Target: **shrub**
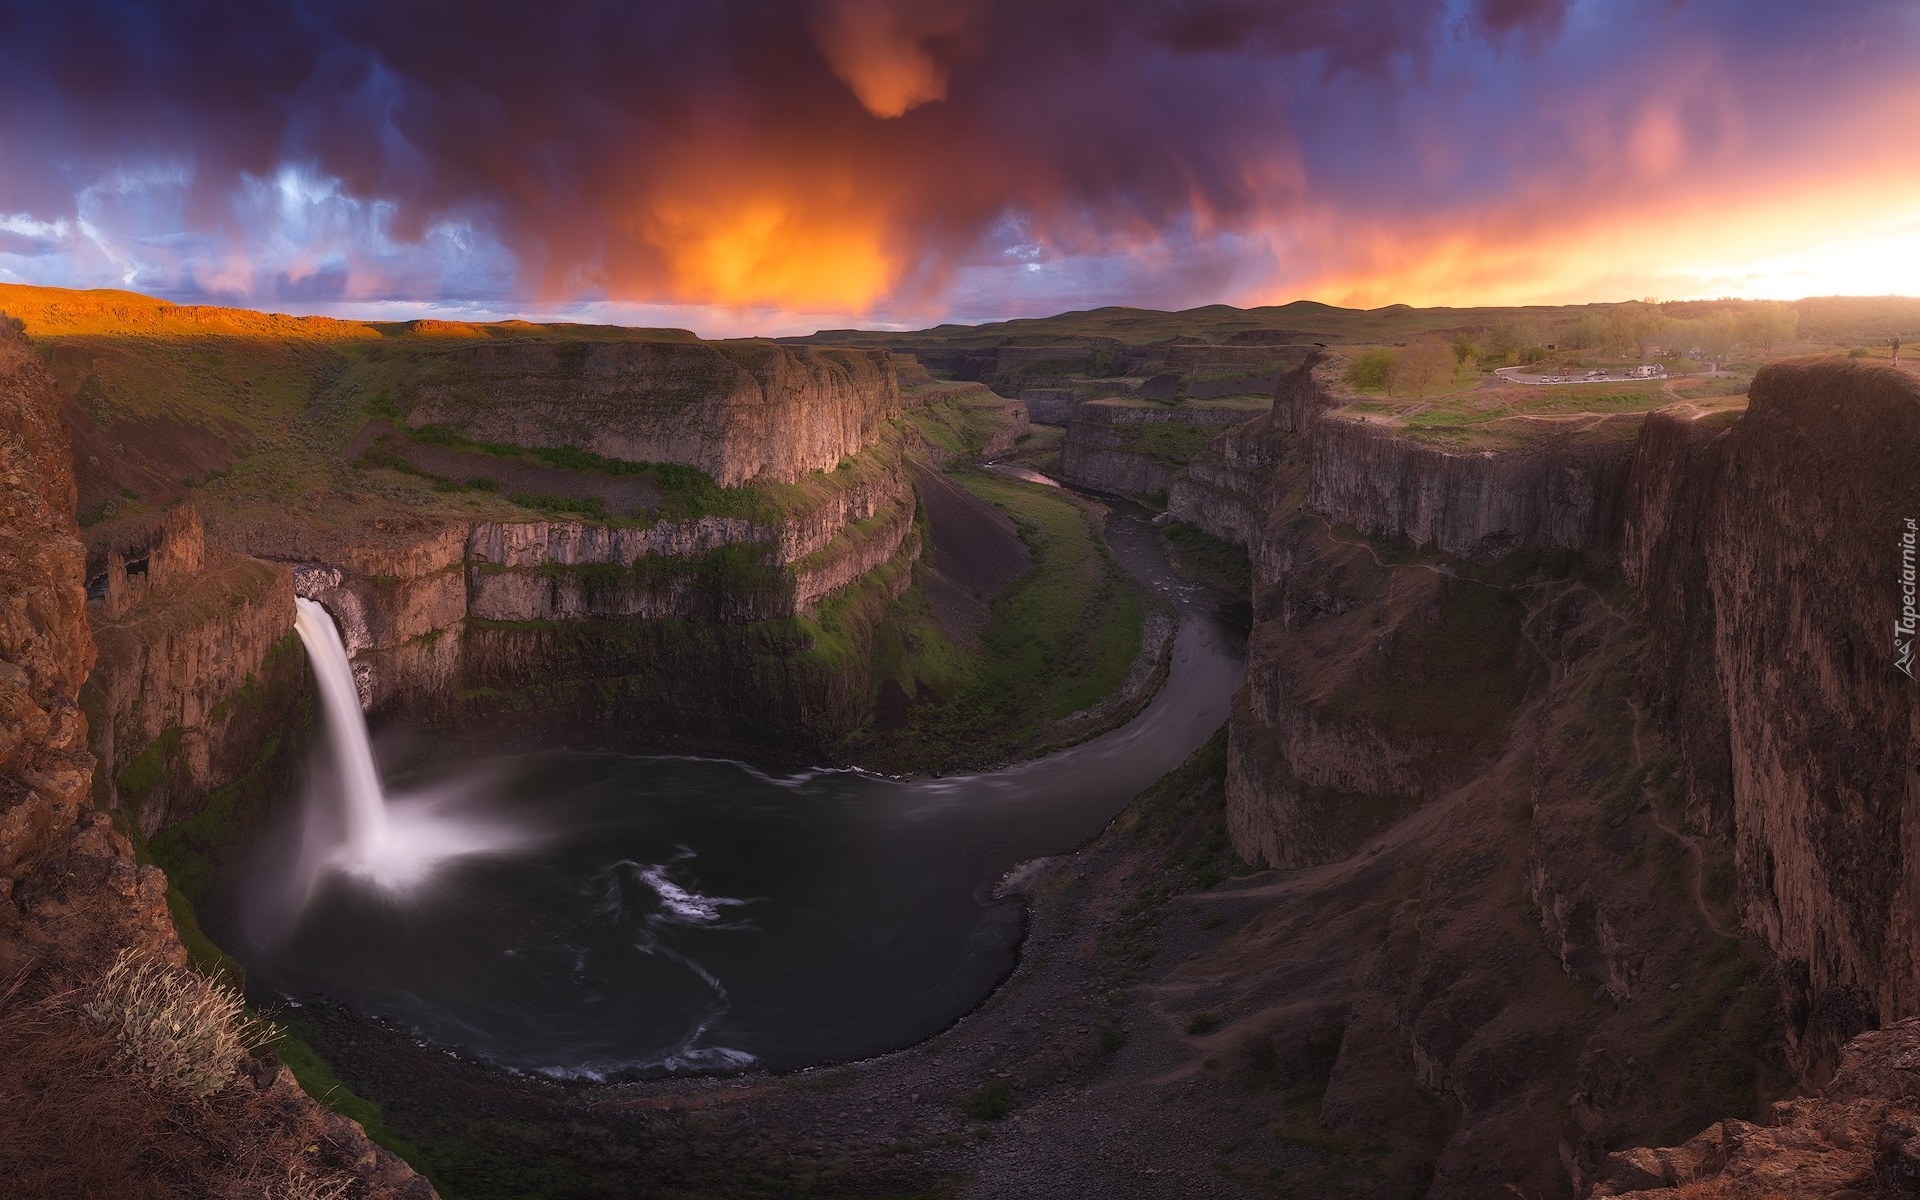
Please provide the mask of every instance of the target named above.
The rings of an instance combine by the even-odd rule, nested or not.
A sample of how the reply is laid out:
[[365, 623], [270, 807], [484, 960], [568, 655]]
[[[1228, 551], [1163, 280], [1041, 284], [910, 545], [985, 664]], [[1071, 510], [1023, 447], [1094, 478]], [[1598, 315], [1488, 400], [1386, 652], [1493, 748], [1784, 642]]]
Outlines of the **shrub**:
[[1346, 381], [1356, 389], [1375, 390], [1387, 388], [1398, 356], [1394, 350], [1383, 349], [1369, 352], [1360, 356], [1349, 365], [1346, 374]]
[[259, 1024], [246, 1013], [243, 999], [234, 988], [123, 950], [80, 1003], [83, 1015], [114, 1036], [121, 1052], [158, 1087], [173, 1089], [193, 1099], [204, 1099], [223, 1089], [232, 1078], [237, 1060], [260, 1038]]
[[1210, 1012], [1201, 1012], [1192, 1017], [1186, 1028], [1187, 1034], [1191, 1036], [1202, 1036], [1212, 1033], [1220, 1027], [1220, 1019], [1217, 1015]]
[[519, 492], [515, 492], [509, 497], [513, 503], [547, 513], [576, 515], [595, 520], [607, 520], [609, 515], [602, 498], [596, 495], [583, 499]]
[[329, 1178], [318, 1178], [308, 1173], [297, 1164], [290, 1164], [287, 1175], [269, 1194], [273, 1200], [342, 1200], [351, 1192], [356, 1180], [349, 1176], [337, 1176]]
[[984, 1084], [969, 1095], [965, 1103], [965, 1110], [968, 1116], [982, 1120], [999, 1120], [1007, 1115], [1011, 1108], [1008, 1084], [1005, 1080], [995, 1079]]

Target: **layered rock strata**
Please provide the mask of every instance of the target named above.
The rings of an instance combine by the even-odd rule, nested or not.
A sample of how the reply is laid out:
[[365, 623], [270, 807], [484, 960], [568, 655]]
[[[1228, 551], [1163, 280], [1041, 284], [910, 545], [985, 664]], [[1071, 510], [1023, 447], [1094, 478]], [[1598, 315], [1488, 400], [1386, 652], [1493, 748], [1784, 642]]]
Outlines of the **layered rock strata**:
[[1369, 536], [1433, 546], [1447, 554], [1492, 558], [1524, 546], [1601, 550], [1617, 543], [1633, 443], [1624, 439], [1581, 445], [1566, 436], [1520, 452], [1459, 452], [1418, 443], [1391, 430], [1331, 417], [1318, 421], [1312, 433], [1310, 506], [1336, 523], [1351, 525]]
[[1208, 431], [1243, 423], [1252, 415], [1245, 405], [1191, 403], [1174, 406], [1108, 398], [1086, 402], [1075, 408], [1062, 449], [1061, 468], [1063, 480], [1076, 486], [1117, 495], [1150, 495], [1166, 493], [1192, 452], [1207, 443]]
[[[0, 1003], [14, 1043], [44, 1031], [49, 1054], [67, 1053], [84, 1034], [59, 1029], [84, 1020], [62, 1002], [126, 950], [178, 969], [187, 961], [166, 902], [167, 880], [157, 867], [137, 865], [130, 840], [88, 802], [94, 768], [78, 694], [96, 658], [87, 623], [84, 552], [75, 520], [75, 487], [58, 392], [29, 345], [0, 326], [0, 650], [0, 981]], [[372, 1144], [355, 1122], [321, 1109], [301, 1092], [284, 1066], [247, 1058], [224, 1090], [251, 1093], [245, 1103], [257, 1124], [247, 1131], [223, 1130], [217, 1149], [191, 1143], [183, 1147], [114, 1147], [137, 1158], [143, 1151], [198, 1176], [206, 1194], [227, 1194], [249, 1170], [381, 1198], [431, 1200], [433, 1190], [392, 1154]], [[115, 1114], [86, 1112], [77, 1098], [99, 1094], [100, 1084], [82, 1070], [25, 1083], [9, 1078], [9, 1101], [36, 1115], [28, 1142], [14, 1126], [0, 1154], [37, 1170], [114, 1127]], [[197, 583], [206, 570], [195, 521], [181, 513], [167, 523], [168, 535], [148, 560], [155, 578], [145, 601]], [[179, 1101], [166, 1135], [190, 1138], [203, 1110]], [[303, 1161], [256, 1162], [260, 1149], [291, 1137]], [[123, 1067], [137, 1095], [148, 1088], [142, 1065]]]
[[1641, 442], [1623, 563], [1642, 597], [1649, 630], [1667, 653], [1651, 665], [1651, 690], [1686, 745], [1691, 809], [1732, 840], [1745, 926], [1763, 937], [1782, 963], [1797, 1062], [1816, 1081], [1830, 1068], [1839, 1044], [1863, 1028], [1920, 1014], [1920, 878], [1909, 864], [1920, 860], [1920, 690], [1900, 666], [1901, 644], [1910, 644], [1913, 547], [1920, 510], [1920, 381], [1902, 371], [1825, 360], [1769, 367], [1755, 376], [1746, 417], [1726, 427], [1696, 427], [1684, 408], [1657, 415]]
[[813, 471], [828, 470], [877, 441], [885, 422], [899, 415], [901, 392], [889, 353], [787, 346], [767, 342], [615, 342], [501, 343], [455, 347], [424, 355], [399, 387], [409, 425], [437, 425], [477, 440], [531, 447], [572, 447], [613, 459], [684, 464], [702, 469], [725, 487], [758, 479], [795, 483]]
[[[254, 762], [262, 731], [233, 697], [269, 672], [268, 657], [290, 637], [293, 616], [291, 574], [287, 568], [204, 544], [197, 512], [184, 506], [171, 514], [160, 542], [149, 552], [147, 574], [126, 577], [118, 552], [111, 553], [104, 597], [89, 607], [98, 658], [81, 698], [91, 720], [93, 749], [101, 760], [94, 795], [102, 807], [129, 811], [147, 836], [187, 813], [181, 806], [236, 779]], [[276, 663], [274, 684], [289, 682], [279, 677], [298, 664]]]

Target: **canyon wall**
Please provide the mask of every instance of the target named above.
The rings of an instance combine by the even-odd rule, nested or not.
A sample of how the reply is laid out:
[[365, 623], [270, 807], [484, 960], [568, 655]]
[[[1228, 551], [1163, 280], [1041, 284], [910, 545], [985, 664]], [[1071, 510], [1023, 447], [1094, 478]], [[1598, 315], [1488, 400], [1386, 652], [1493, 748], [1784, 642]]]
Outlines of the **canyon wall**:
[[1611, 547], [1618, 541], [1625, 482], [1633, 454], [1632, 440], [1611, 439], [1582, 443], [1574, 434], [1561, 435], [1528, 450], [1463, 452], [1422, 444], [1396, 431], [1354, 420], [1326, 417], [1313, 428], [1310, 506], [1333, 522], [1352, 526], [1369, 536], [1435, 546], [1446, 554], [1493, 558], [1526, 545], [1590, 550]]
[[[5, 589], [0, 596], [0, 918], [8, 927], [0, 935], [10, 938], [25, 913], [19, 907], [28, 897], [18, 894], [22, 876], [70, 849], [86, 816], [93, 761], [86, 745], [86, 722], [76, 699], [96, 656], [85, 613], [84, 554], [74, 517], [76, 494], [68, 440], [59, 420], [59, 401], [50, 377], [22, 336], [0, 319], [0, 577]], [[9, 947], [6, 966], [18, 962], [18, 947]]]
[[[95, 768], [79, 694], [96, 662], [86, 604], [85, 555], [75, 518], [76, 491], [58, 391], [31, 347], [0, 319], [0, 982], [0, 1021], [8, 1022], [10, 1065], [17, 1068], [35, 1049], [57, 1065], [53, 1073], [9, 1075], [8, 1181], [62, 1179], [60, 1191], [22, 1182], [34, 1194], [68, 1194], [64, 1184], [89, 1177], [90, 1164], [73, 1161], [76, 1152], [97, 1157], [104, 1141], [143, 1129], [179, 1142], [157, 1155], [173, 1181], [224, 1195], [267, 1177], [389, 1200], [431, 1200], [433, 1189], [395, 1156], [371, 1143], [357, 1123], [319, 1108], [269, 1055], [244, 1057], [213, 1102], [164, 1097], [148, 1079], [146, 1064], [88, 1057], [97, 1035], [71, 998], [126, 950], [178, 970], [188, 961], [168, 906], [168, 880], [156, 866], [138, 864], [130, 839], [88, 801]], [[171, 593], [192, 589], [208, 572], [196, 522], [181, 513], [167, 523], [172, 536], [147, 559], [152, 584], [123, 617]], [[222, 1123], [238, 1103], [250, 1118], [243, 1128]], [[115, 1146], [126, 1162], [160, 1147]], [[122, 1186], [126, 1178], [98, 1179], [98, 1186]], [[119, 602], [135, 590], [120, 580]], [[98, 1111], [105, 1104], [138, 1111]]]
[[[198, 514], [185, 505], [171, 513], [160, 541], [149, 551], [147, 572], [129, 577], [120, 554], [110, 552], [104, 596], [88, 606], [98, 658], [80, 699], [90, 718], [92, 747], [100, 762], [93, 793], [100, 808], [127, 812], [146, 836], [189, 814], [196, 800], [241, 776], [254, 763], [265, 734], [253, 710], [232, 700], [249, 686], [279, 688], [303, 683], [292, 645], [292, 578], [287, 568], [204, 544]], [[269, 666], [275, 648], [284, 644], [288, 653]]]
[[1272, 412], [1220, 434], [1168, 484], [1168, 511], [1173, 517], [1251, 550], [1260, 545], [1268, 514], [1281, 502], [1278, 492], [1284, 481], [1281, 470], [1294, 443]]
[[[1771, 365], [1757, 375], [1745, 414], [1679, 403], [1643, 418], [1634, 439], [1458, 454], [1332, 415], [1333, 382], [1311, 364], [1283, 379], [1271, 414], [1215, 437], [1168, 489], [1172, 515], [1249, 548], [1255, 613], [1246, 674], [1230, 723], [1225, 812], [1234, 850], [1253, 863], [1291, 869], [1346, 861], [1364, 847], [1422, 846], [1442, 864], [1480, 819], [1478, 853], [1499, 857], [1518, 828], [1527, 923], [1566, 977], [1609, 1007], [1585, 1017], [1555, 1017], [1548, 990], [1500, 999], [1446, 992], [1472, 976], [1471, 958], [1446, 958], [1449, 920], [1490, 934], [1500, 919], [1447, 891], [1433, 895], [1365, 977], [1354, 1012], [1381, 1011], [1379, 1035], [1411, 1052], [1421, 1087], [1459, 1106], [1460, 1134], [1442, 1149], [1432, 1195], [1473, 1195], [1526, 1160], [1528, 1105], [1486, 1092], [1474, 1074], [1529, 1037], [1565, 1038], [1566, 1056], [1523, 1073], [1541, 1109], [1563, 1112], [1556, 1151], [1574, 1190], [1664, 1187], [1712, 1176], [1725, 1150], [1613, 1154], [1679, 1114], [1750, 1118], [1780, 1044], [1782, 1078], [1817, 1085], [1831, 1075], [1850, 1036], [1920, 1014], [1920, 702], [1900, 660], [1910, 520], [1920, 520], [1920, 380], [1898, 370], [1824, 359]], [[1346, 1112], [1344, 1066], [1336, 1066], [1324, 1121]], [[1471, 1165], [1490, 1137], [1506, 1148], [1506, 1164]], [[1341, 1062], [1376, 1035], [1350, 1023]], [[1652, 1046], [1673, 1058], [1656, 1070], [1634, 1065]], [[1880, 1137], [1880, 1116], [1841, 1137]], [[1435, 565], [1420, 546], [1461, 557]], [[1444, 826], [1412, 818], [1442, 808]]]
[[659, 342], [631, 341], [538, 343], [506, 341], [418, 353], [406, 374], [391, 386], [411, 426], [436, 425], [477, 440], [538, 448], [569, 447], [627, 461], [677, 463], [700, 468], [725, 487], [762, 479], [794, 484], [813, 471], [827, 470], [877, 441], [884, 423], [900, 414], [900, 392], [894, 365], [888, 352], [786, 346], [769, 342]]
[[1920, 381], [1898, 370], [1824, 360], [1769, 367], [1754, 378], [1747, 416], [1725, 428], [1692, 429], [1685, 410], [1663, 414], [1643, 439], [1623, 562], [1643, 598], [1648, 629], [1671, 657], [1651, 669], [1654, 698], [1687, 740], [1691, 808], [1732, 838], [1744, 922], [1780, 957], [1799, 1066], [1816, 1079], [1831, 1068], [1840, 1043], [1860, 1030], [1920, 1012], [1920, 693], [1898, 662], [1902, 608], [1910, 602], [1912, 530], [1920, 515]]
[[1069, 484], [1115, 495], [1149, 495], [1166, 494], [1186, 461], [1202, 448], [1218, 429], [1243, 423], [1263, 406], [1198, 403], [1172, 405], [1108, 398], [1084, 402], [1074, 409], [1061, 453], [1061, 479]]

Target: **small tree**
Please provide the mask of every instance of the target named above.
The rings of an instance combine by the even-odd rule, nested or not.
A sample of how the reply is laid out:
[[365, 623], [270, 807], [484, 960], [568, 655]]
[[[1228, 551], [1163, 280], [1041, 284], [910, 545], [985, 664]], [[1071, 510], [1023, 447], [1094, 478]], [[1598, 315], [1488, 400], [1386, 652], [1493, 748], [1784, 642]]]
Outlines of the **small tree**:
[[1345, 376], [1348, 383], [1358, 390], [1372, 390], [1387, 389], [1391, 395], [1392, 382], [1397, 355], [1392, 349], [1381, 349], [1362, 354], [1350, 363]]
[[1412, 392], [1416, 397], [1423, 397], [1434, 384], [1451, 378], [1455, 362], [1451, 348], [1439, 339], [1431, 336], [1416, 339], [1398, 356], [1391, 373], [1392, 382], [1398, 388]]
[[1763, 355], [1770, 355], [1775, 345], [1790, 341], [1796, 334], [1799, 323], [1799, 312], [1793, 305], [1778, 301], [1762, 301], [1750, 305], [1739, 319], [1741, 339], [1750, 347], [1759, 349]]
[[1498, 356], [1512, 355], [1517, 361], [1526, 361], [1528, 353], [1540, 349], [1545, 339], [1540, 325], [1537, 321], [1523, 319], [1494, 326], [1490, 336], [1490, 347]]
[[1631, 347], [1638, 358], [1646, 359], [1650, 345], [1659, 337], [1667, 322], [1654, 301], [1649, 299], [1616, 305], [1608, 314], [1604, 324], [1606, 342], [1609, 348], [1618, 352]]

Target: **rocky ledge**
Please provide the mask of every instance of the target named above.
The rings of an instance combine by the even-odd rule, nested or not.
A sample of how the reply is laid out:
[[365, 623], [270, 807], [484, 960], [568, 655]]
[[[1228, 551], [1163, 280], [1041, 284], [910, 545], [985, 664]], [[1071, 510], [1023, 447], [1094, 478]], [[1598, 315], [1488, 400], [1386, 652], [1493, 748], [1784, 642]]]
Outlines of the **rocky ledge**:
[[477, 440], [537, 448], [568, 447], [626, 461], [678, 463], [703, 469], [724, 487], [759, 479], [793, 483], [873, 444], [886, 421], [899, 415], [901, 400], [895, 368], [888, 352], [785, 346], [769, 342], [631, 342], [489, 343], [418, 353], [407, 372], [391, 385], [411, 426], [436, 425]]
[[1766, 1124], [1724, 1119], [1678, 1147], [1632, 1149], [1608, 1156], [1591, 1196], [1645, 1200], [1728, 1200], [1763, 1197], [1769, 1200], [1863, 1200], [1920, 1196], [1920, 1020], [1909, 1020], [1857, 1037], [1844, 1048], [1835, 1077], [1817, 1095], [1773, 1104]]
[[[89, 802], [94, 766], [78, 696], [96, 657], [87, 617], [83, 550], [74, 514], [76, 493], [68, 438], [59, 421], [60, 397], [32, 347], [11, 324], [0, 326], [0, 650], [0, 1176], [23, 1195], [90, 1195], [137, 1178], [157, 1195], [242, 1196], [298, 1186], [385, 1200], [430, 1200], [434, 1190], [402, 1161], [369, 1141], [357, 1123], [315, 1105], [271, 1058], [240, 1055], [206, 1100], [172, 1092], [101, 1031], [76, 1001], [123, 951], [177, 973], [188, 959], [169, 914], [166, 878], [157, 867], [138, 865], [130, 839]], [[159, 591], [188, 582], [198, 571], [191, 522], [182, 517], [149, 565]], [[116, 603], [127, 603], [130, 590], [122, 576]]]

